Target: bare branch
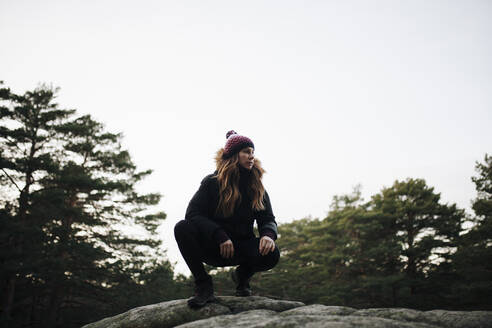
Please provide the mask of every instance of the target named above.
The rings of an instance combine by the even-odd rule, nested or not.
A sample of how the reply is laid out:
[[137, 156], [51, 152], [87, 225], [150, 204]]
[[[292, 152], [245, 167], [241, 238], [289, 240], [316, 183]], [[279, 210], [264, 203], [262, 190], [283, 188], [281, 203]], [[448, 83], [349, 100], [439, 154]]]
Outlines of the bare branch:
[[10, 175], [2, 168], [2, 170], [4, 173], [15, 186], [18, 190], [19, 192], [23, 192], [22, 191], [18, 186]]

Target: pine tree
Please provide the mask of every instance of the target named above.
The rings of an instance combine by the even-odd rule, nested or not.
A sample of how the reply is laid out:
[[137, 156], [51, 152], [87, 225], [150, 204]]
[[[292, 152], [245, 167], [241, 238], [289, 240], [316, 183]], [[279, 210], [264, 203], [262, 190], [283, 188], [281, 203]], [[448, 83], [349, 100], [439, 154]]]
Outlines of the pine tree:
[[[5, 88], [1, 90], [2, 97], [0, 138], [2, 138], [1, 160], [2, 178], [2, 191], [10, 197], [3, 204], [0, 240], [3, 247], [0, 252], [2, 287], [6, 292], [3, 299], [2, 314], [6, 321], [11, 320], [12, 326], [24, 324], [35, 326], [80, 326], [83, 322], [93, 321], [134, 304], [120, 297], [125, 290], [120, 286], [135, 286], [135, 292], [148, 280], [141, 278], [151, 272], [171, 270], [166, 259], [157, 263], [154, 258], [165, 255], [154, 251], [161, 244], [156, 235], [156, 229], [165, 216], [163, 212], [153, 213], [148, 209], [160, 201], [159, 193], [141, 194], [136, 191], [136, 184], [151, 174], [150, 170], [138, 172], [127, 150], [121, 150], [121, 134], [106, 133], [104, 126], [87, 115], [73, 119], [74, 110], [60, 110], [54, 100], [56, 90], [46, 86], [42, 86], [19, 97]], [[81, 311], [89, 314], [82, 318], [76, 317]]]
[[5, 197], [3, 204], [2, 226], [0, 260], [2, 271], [1, 276], [2, 298], [2, 317], [7, 321], [11, 320], [14, 300], [20, 297], [29, 297], [17, 292], [19, 286], [37, 282], [33, 275], [37, 269], [37, 265], [42, 256], [41, 247], [43, 240], [43, 234], [41, 228], [44, 224], [41, 219], [32, 215], [34, 206], [33, 197], [41, 188], [38, 181], [55, 167], [50, 154], [50, 150], [55, 141], [53, 137], [55, 128], [60, 121], [72, 115], [75, 111], [58, 109], [56, 104], [52, 102], [55, 90], [46, 87], [42, 87], [21, 95], [16, 95], [7, 88], [1, 87], [0, 92], [0, 119], [2, 123], [0, 127], [0, 140], [2, 141], [0, 167], [2, 174], [1, 184]]
[[457, 245], [457, 241], [465, 215], [463, 210], [457, 208], [455, 204], [449, 205], [440, 203], [440, 194], [435, 193], [433, 187], [428, 187], [423, 179], [409, 179], [405, 181], [396, 181], [390, 188], [385, 188], [378, 194], [372, 197], [372, 210], [391, 216], [391, 226], [400, 248], [399, 254], [403, 265], [403, 271], [405, 278], [402, 282], [402, 292], [399, 297], [403, 303], [400, 305], [421, 308], [435, 305], [434, 300], [429, 299], [430, 287], [428, 277], [440, 265], [449, 264]]
[[472, 207], [475, 213], [473, 220], [473, 225], [466, 233], [461, 236], [458, 250], [455, 255], [453, 264], [457, 275], [453, 288], [453, 294], [455, 301], [459, 304], [462, 309], [477, 310], [492, 310], [492, 302], [490, 296], [492, 293], [492, 156], [485, 154], [484, 163], [476, 162], [475, 169], [478, 175], [471, 178], [476, 187], [477, 196], [472, 203]]
[[[117, 273], [125, 273], [137, 280], [140, 270], [151, 257], [149, 251], [159, 246], [160, 242], [155, 238], [146, 238], [126, 236], [121, 233], [121, 228], [144, 228], [149, 234], [154, 234], [160, 220], [166, 218], [163, 213], [140, 215], [149, 206], [157, 204], [160, 198], [158, 194], [139, 195], [135, 190], [135, 185], [152, 171], [138, 172], [127, 151], [121, 149], [120, 143], [121, 135], [105, 132], [102, 125], [93, 120], [90, 116], [83, 116], [58, 127], [56, 131], [66, 138], [64, 148], [56, 155], [60, 170], [46, 177], [41, 181], [47, 194], [41, 193], [40, 197], [51, 198], [55, 203], [45, 203], [41, 210], [48, 214], [50, 208], [56, 208], [60, 213], [47, 229], [51, 236], [49, 245], [50, 259], [56, 259], [58, 275], [50, 274], [52, 286], [48, 310], [48, 322], [55, 322], [64, 299], [85, 297], [92, 288], [96, 297], [89, 303], [93, 305], [106, 299], [98, 291], [103, 282], [107, 289], [118, 283]], [[109, 279], [104, 277], [103, 270], [113, 266], [116, 259], [125, 264], [113, 272]], [[85, 283], [82, 289], [78, 288], [81, 282]], [[144, 236], [146, 231], [140, 231], [140, 235]]]

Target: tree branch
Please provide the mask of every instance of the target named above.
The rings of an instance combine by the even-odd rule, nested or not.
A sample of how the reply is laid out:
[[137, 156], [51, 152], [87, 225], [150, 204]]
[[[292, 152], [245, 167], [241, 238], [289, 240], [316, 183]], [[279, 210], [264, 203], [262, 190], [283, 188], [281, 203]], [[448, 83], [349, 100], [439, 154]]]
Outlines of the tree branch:
[[19, 192], [23, 192], [22, 191], [15, 182], [6, 171], [2, 168], [2, 170], [4, 173], [15, 186], [18, 190]]

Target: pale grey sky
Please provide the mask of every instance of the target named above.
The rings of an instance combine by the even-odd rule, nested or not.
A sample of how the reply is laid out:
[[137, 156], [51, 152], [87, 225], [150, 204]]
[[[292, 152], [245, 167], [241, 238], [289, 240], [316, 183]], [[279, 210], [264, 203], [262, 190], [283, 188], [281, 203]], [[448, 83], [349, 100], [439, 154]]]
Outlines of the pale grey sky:
[[473, 163], [492, 151], [492, 41], [492, 1], [205, 1], [13, 1], [0, 0], [0, 79], [17, 92], [23, 92], [43, 81], [61, 87], [59, 102], [64, 107], [75, 108], [82, 114], [89, 113], [106, 124], [108, 130], [125, 133], [124, 143], [141, 169], [154, 169], [154, 174], [141, 187], [141, 191], [156, 191], [165, 195], [159, 207], [169, 215], [161, 231], [171, 261], [177, 261], [177, 272], [189, 273], [177, 249], [172, 232], [173, 225], [183, 217], [187, 204], [204, 176], [214, 170], [213, 154], [225, 144], [225, 133], [231, 129], [250, 137], [256, 145], [256, 154], [268, 172], [264, 179], [278, 223], [282, 223], [308, 216], [324, 218], [333, 196], [350, 192], [358, 182], [366, 199], [398, 179], [423, 178], [440, 193], [443, 201], [468, 209], [475, 192], [470, 177], [475, 174]]

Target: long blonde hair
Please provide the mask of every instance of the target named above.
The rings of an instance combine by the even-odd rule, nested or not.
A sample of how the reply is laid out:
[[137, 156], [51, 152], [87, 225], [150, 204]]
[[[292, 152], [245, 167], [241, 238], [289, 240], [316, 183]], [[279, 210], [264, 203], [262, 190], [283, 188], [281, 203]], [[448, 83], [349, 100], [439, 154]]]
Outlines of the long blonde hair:
[[[240, 177], [239, 164], [239, 154], [236, 154], [225, 160], [222, 156], [225, 149], [222, 148], [217, 151], [215, 159], [216, 163], [218, 184], [219, 184], [219, 202], [216, 211], [216, 215], [222, 215], [225, 217], [231, 217], [236, 206], [240, 204], [242, 198], [239, 189], [239, 181]], [[261, 180], [265, 171], [262, 167], [261, 162], [255, 157], [253, 166], [251, 169], [251, 188], [247, 191], [252, 200], [252, 210], [263, 210], [265, 207], [263, 200], [265, 191]]]

